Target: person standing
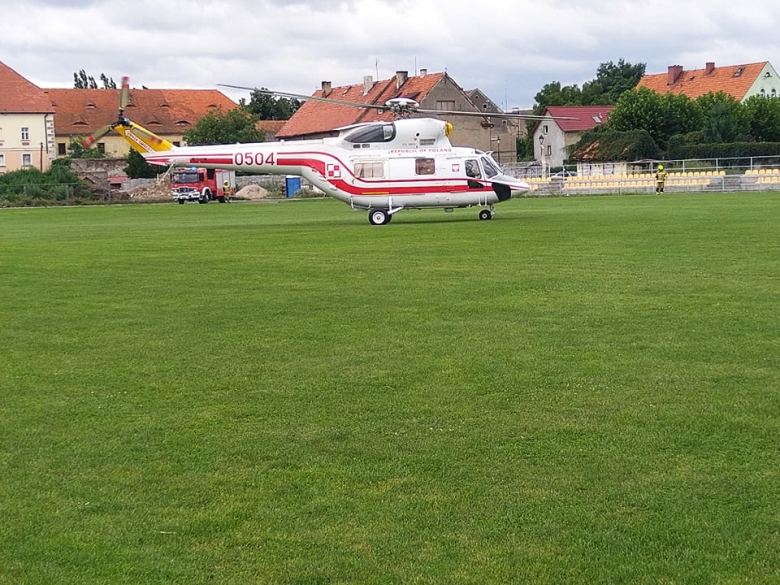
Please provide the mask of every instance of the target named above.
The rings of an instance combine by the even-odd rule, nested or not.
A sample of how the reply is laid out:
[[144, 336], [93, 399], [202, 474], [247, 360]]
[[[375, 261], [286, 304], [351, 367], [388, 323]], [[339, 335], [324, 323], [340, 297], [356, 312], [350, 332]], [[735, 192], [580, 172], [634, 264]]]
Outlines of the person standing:
[[224, 199], [226, 202], [230, 202], [231, 194], [231, 186], [228, 180], [226, 179], [223, 184], [223, 195]]
[[664, 189], [665, 183], [667, 177], [667, 173], [664, 169], [663, 165], [659, 164], [655, 175], [656, 183], [656, 193], [660, 194], [664, 193]]

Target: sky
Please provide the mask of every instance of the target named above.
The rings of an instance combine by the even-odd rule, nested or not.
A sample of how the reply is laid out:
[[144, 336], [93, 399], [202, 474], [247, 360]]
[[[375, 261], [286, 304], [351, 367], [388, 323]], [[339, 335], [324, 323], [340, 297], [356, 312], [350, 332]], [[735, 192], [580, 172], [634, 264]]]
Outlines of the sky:
[[780, 68], [780, 2], [769, 0], [657, 0], [653, 2], [602, 0], [593, 3], [581, 0], [437, 0], [0, 0], [0, 60], [41, 88], [73, 87], [73, 73], [83, 69], [98, 81], [102, 72], [120, 85], [122, 75], [129, 75], [131, 87], [178, 89], [219, 89], [236, 101], [250, 93], [222, 88], [219, 83], [311, 95], [325, 79], [335, 86], [361, 84], [364, 76], [386, 80], [402, 69], [415, 76], [422, 68], [431, 73], [446, 71], [464, 90], [478, 88], [504, 109], [532, 107], [535, 95], [549, 82], [580, 86], [595, 78], [599, 64], [611, 62], [645, 63], [647, 73], [662, 73], [676, 63], [687, 69], [702, 69], [709, 60], [718, 66], [768, 61]]

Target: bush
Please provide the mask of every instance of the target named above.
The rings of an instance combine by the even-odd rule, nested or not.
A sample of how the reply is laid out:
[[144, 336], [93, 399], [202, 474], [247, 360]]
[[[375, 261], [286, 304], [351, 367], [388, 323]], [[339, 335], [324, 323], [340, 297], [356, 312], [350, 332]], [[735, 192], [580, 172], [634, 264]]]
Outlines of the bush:
[[34, 168], [15, 171], [0, 175], [0, 202], [18, 204], [24, 201], [35, 201], [39, 200], [45, 202], [77, 200], [92, 200], [96, 198], [92, 188], [85, 182], [80, 180], [70, 169], [70, 158], [64, 158], [53, 161], [51, 168], [44, 173]]

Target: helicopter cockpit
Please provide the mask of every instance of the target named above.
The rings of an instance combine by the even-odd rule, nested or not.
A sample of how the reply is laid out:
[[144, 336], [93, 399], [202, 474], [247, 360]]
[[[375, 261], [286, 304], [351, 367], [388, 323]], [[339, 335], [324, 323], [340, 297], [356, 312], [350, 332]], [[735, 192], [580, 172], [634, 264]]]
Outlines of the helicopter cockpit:
[[452, 129], [448, 123], [440, 120], [421, 118], [406, 118], [388, 122], [372, 122], [341, 128], [337, 141], [340, 146], [353, 149], [386, 148], [393, 148], [414, 149], [430, 147], [443, 148], [451, 148], [448, 136]]
[[396, 128], [394, 123], [387, 123], [385, 124], [372, 124], [364, 125], [354, 128], [343, 136], [343, 141], [354, 144], [353, 148], [359, 148], [361, 143], [382, 143], [392, 141], [396, 134]]

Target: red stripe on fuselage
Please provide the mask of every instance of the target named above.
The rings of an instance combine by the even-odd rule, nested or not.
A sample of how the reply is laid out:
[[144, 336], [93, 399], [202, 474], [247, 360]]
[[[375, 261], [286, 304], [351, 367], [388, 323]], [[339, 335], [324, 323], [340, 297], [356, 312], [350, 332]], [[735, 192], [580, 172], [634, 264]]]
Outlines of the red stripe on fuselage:
[[[314, 152], [313, 154], [332, 158], [343, 173], [361, 183], [355, 186], [347, 182], [342, 178], [328, 178], [326, 170], [327, 162], [313, 158], [298, 158], [277, 156], [277, 166], [297, 166], [310, 168], [318, 172], [329, 183], [338, 189], [351, 195], [358, 196], [397, 195], [448, 194], [458, 192], [492, 192], [492, 187], [488, 184], [483, 184], [483, 188], [477, 189], [468, 188], [468, 179], [434, 177], [429, 178], [389, 179], [370, 180], [356, 177], [345, 163], [338, 158], [328, 153]], [[412, 186], [393, 186], [400, 183], [416, 183]], [[447, 185], [436, 184], [444, 181], [456, 183]], [[311, 153], [299, 153], [302, 155]]]

